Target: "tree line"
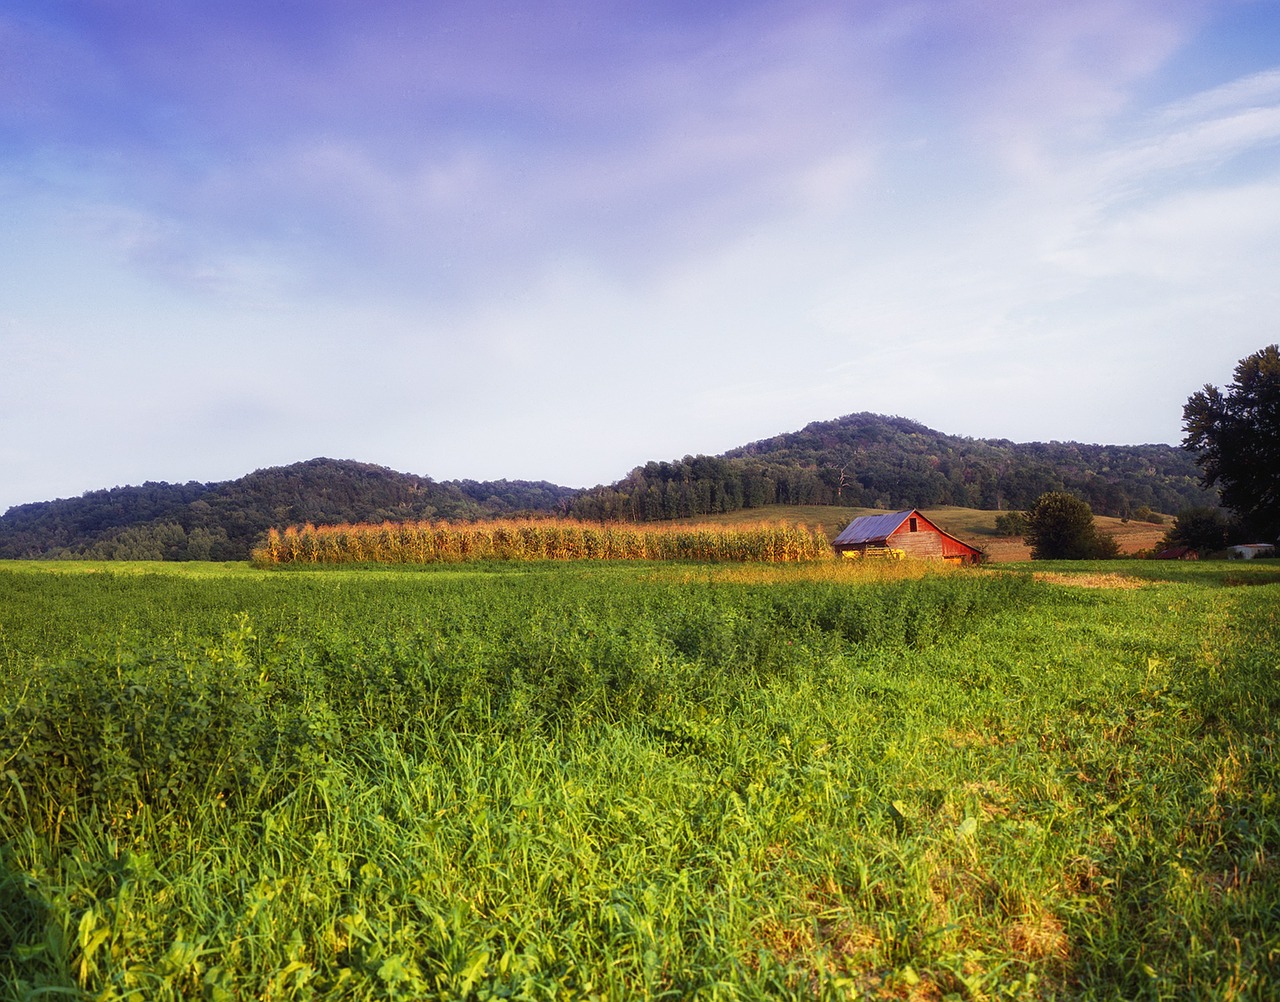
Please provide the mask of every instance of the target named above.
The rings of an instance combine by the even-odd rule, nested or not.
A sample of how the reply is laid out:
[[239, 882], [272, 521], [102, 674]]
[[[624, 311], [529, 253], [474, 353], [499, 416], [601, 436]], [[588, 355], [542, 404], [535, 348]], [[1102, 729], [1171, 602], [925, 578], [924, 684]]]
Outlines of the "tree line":
[[[1181, 508], [1163, 542], [1164, 548], [1183, 547], [1210, 555], [1233, 543], [1280, 544], [1280, 345], [1272, 344], [1242, 359], [1237, 365], [1233, 382], [1223, 390], [1209, 383], [1190, 396], [1183, 410], [1184, 448], [1194, 455], [1205, 489], [1217, 488], [1222, 506], [1196, 505]], [[1117, 555], [1116, 542], [1097, 531], [1089, 504], [1069, 493], [1051, 492], [1042, 495], [1027, 513], [1016, 520], [1032, 550], [1033, 559], [1107, 558]], [[1014, 527], [1013, 515], [997, 519], [997, 528]]]

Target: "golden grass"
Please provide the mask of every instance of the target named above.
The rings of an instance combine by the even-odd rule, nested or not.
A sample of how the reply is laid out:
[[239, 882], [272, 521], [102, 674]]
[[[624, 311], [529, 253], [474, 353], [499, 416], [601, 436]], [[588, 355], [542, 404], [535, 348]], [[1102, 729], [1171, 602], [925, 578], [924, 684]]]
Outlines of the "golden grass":
[[1046, 910], [1018, 917], [1006, 930], [1006, 946], [1011, 953], [1026, 961], [1052, 960], [1062, 962], [1067, 960], [1070, 952], [1069, 943], [1062, 921]]
[[855, 585], [908, 581], [930, 576], [968, 573], [968, 568], [942, 561], [917, 559], [895, 560], [868, 559], [864, 560], [824, 560], [805, 563], [736, 565], [719, 565], [654, 572], [664, 580], [675, 580], [683, 582], [718, 582], [748, 585], [796, 582], [820, 582]]
[[1088, 588], [1130, 590], [1142, 588], [1146, 583], [1140, 579], [1117, 573], [1073, 573], [1051, 572], [1034, 572], [1032, 576], [1037, 580], [1048, 583], [1076, 587]]

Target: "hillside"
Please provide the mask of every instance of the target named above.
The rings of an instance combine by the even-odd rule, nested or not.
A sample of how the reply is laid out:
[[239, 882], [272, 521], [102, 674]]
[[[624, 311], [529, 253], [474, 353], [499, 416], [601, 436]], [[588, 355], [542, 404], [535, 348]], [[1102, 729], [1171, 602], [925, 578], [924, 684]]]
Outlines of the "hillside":
[[1119, 518], [1143, 506], [1165, 513], [1217, 501], [1200, 487], [1191, 455], [1170, 445], [1115, 446], [978, 440], [946, 435], [909, 420], [863, 413], [811, 424], [800, 431], [749, 444], [719, 455], [644, 464], [616, 483], [583, 490], [529, 481], [438, 481], [365, 463], [322, 459], [260, 470], [236, 480], [217, 483], [153, 483], [88, 492], [80, 497], [15, 506], [0, 518], [0, 558], [79, 557], [110, 559], [245, 559], [255, 541], [271, 526], [421, 519], [477, 519], [528, 512], [567, 513], [585, 519], [655, 520], [711, 516], [777, 505], [828, 506], [833, 517], [837, 509], [959, 508], [991, 511], [1028, 508], [1044, 490], [1067, 490], [1087, 499], [1097, 514]]
[[441, 482], [369, 464], [320, 458], [287, 466], [259, 470], [236, 480], [219, 483], [153, 484], [88, 492], [82, 497], [16, 506], [0, 518], [0, 558], [45, 557], [82, 557], [106, 559], [246, 559], [255, 540], [272, 526], [421, 519], [477, 519], [529, 511], [555, 511], [567, 504], [579, 491], [541, 482], [512, 481], [478, 482], [469, 480]]
[[636, 467], [624, 480], [586, 492], [575, 501], [573, 511], [585, 518], [617, 517], [644, 520], [705, 515], [773, 504], [838, 505], [884, 509], [956, 507], [990, 510], [1025, 510], [1044, 491], [1065, 490], [1087, 499], [1096, 513], [1120, 518], [1143, 506], [1162, 512], [1175, 512], [1187, 506], [1216, 504], [1216, 496], [1201, 489], [1192, 455], [1170, 445], [1111, 446], [1061, 442], [1018, 444], [1005, 440], [982, 440], [946, 435], [904, 418], [862, 413], [810, 424], [801, 430], [743, 446], [714, 457], [700, 456]]

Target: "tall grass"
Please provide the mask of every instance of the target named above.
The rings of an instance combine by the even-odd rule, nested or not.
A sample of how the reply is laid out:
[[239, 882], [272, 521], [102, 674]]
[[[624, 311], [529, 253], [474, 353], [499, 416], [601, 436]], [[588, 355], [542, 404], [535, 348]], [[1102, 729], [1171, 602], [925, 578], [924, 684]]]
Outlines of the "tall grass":
[[[1254, 569], [1114, 589], [1110, 578], [1037, 580], [1021, 570], [867, 571], [834, 563], [788, 567], [582, 564], [271, 574], [242, 569], [0, 568], [0, 998], [295, 999], [476, 998], [1273, 998], [1278, 987], [1280, 872], [1276, 584]], [[1108, 562], [1109, 575], [1151, 570]]]
[[787, 524], [709, 525], [601, 524], [555, 519], [503, 520], [471, 523], [425, 522], [385, 523], [378, 525], [289, 526], [282, 532], [271, 528], [264, 544], [253, 552], [253, 562], [259, 566], [293, 563], [357, 564], [362, 563], [420, 564], [496, 560], [669, 560], [790, 562], [818, 560], [832, 555], [829, 544], [822, 530]]

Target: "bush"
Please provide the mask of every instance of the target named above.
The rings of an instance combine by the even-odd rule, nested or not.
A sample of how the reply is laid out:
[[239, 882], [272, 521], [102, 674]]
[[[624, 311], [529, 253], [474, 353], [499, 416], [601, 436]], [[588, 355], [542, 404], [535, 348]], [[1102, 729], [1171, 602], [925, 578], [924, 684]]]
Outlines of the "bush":
[[1018, 511], [1011, 511], [996, 517], [995, 522], [995, 530], [997, 535], [1007, 537], [1024, 536], [1028, 525], [1026, 513]]
[[1159, 525], [1164, 524], [1164, 517], [1160, 514], [1153, 511], [1148, 505], [1141, 505], [1132, 511], [1132, 518], [1151, 524]]

